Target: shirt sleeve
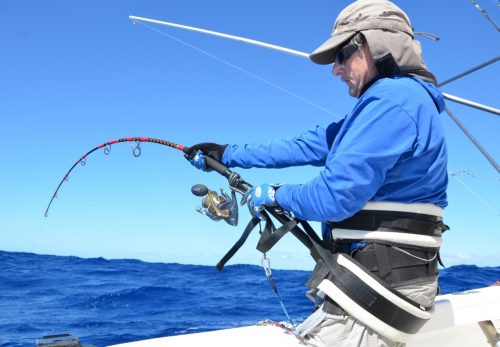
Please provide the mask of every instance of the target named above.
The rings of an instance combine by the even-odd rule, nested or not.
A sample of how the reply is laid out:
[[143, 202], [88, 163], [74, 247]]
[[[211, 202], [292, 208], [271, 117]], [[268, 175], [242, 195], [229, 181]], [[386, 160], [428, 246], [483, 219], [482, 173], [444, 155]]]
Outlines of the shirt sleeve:
[[316, 178], [303, 184], [284, 184], [276, 192], [276, 202], [285, 209], [294, 213], [296, 217], [306, 220], [323, 221], [340, 221], [351, 216], [363, 208], [368, 201], [374, 196], [384, 183], [388, 171], [400, 160], [404, 160], [406, 154], [412, 152], [416, 144], [417, 130], [415, 122], [401, 107], [390, 100], [368, 99], [356, 106], [352, 114], [346, 118], [344, 126], [347, 130], [338, 136], [326, 160], [324, 168]]
[[250, 167], [269, 168], [280, 168], [303, 165], [321, 166], [325, 164], [326, 158], [329, 152], [328, 139], [334, 135], [327, 135], [327, 128], [317, 126], [316, 128], [306, 132], [298, 137], [279, 139], [261, 143], [240, 145], [229, 145], [226, 149], [223, 155], [222, 161], [226, 166], [231, 167], [252, 168]]

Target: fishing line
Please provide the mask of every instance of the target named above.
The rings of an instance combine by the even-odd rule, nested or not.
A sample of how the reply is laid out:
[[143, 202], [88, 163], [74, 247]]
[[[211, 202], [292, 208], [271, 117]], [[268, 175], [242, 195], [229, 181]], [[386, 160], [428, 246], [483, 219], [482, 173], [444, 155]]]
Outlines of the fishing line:
[[450, 176], [454, 177], [456, 180], [472, 194], [485, 206], [491, 211], [492, 211], [494, 215], [499, 216], [500, 216], [500, 213], [493, 207], [483, 198], [476, 192], [464, 182], [456, 175], [454, 175], [450, 173]]
[[456, 176], [467, 175], [474, 178], [485, 180], [500, 181], [500, 176], [486, 176], [478, 175], [470, 170], [466, 168], [464, 169], [454, 171], [450, 171], [449, 174], [452, 176]]
[[231, 67], [243, 73], [260, 81], [281, 91], [306, 103], [326, 113], [335, 117], [340, 120], [340, 119], [344, 118], [325, 108], [295, 93], [268, 80], [252, 72], [234, 64], [226, 60], [204, 50], [178, 38], [144, 23], [141, 21], [135, 21], [132, 23], [137, 23], [156, 32], [192, 49], [209, 57], [221, 63]]
[[40, 236], [45, 226], [46, 220], [47, 219], [43, 218], [39, 229], [35, 237], [35, 239], [31, 247], [30, 253], [34, 253], [34, 250], [38, 242]]
[[178, 191], [175, 190], [175, 187], [170, 184], [170, 180], [166, 179], [166, 177], [153, 167], [152, 163], [148, 162], [147, 160], [143, 160], [146, 164], [147, 167], [155, 174], [160, 178], [170, 191], [174, 192], [176, 196], [177, 200], [177, 201], [182, 200], [186, 203], [192, 203], [192, 200], [188, 199], [186, 195], [187, 194], [182, 194]]

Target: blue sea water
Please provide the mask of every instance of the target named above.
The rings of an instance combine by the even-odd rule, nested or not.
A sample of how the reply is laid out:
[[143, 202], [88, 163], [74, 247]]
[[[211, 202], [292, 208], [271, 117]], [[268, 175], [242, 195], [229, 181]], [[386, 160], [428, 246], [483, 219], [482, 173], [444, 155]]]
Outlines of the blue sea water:
[[[249, 325], [265, 319], [282, 321], [286, 318], [262, 268], [250, 265], [238, 265], [228, 266], [221, 272], [217, 272], [214, 267], [206, 266], [154, 263], [148, 263], [136, 260], [107, 260], [102, 258], [86, 259], [75, 257], [42, 255], [0, 251], [0, 346], [33, 346], [39, 336], [68, 332], [79, 337], [83, 343], [102, 346], [149, 338]], [[304, 295], [305, 289], [304, 285], [309, 275], [307, 271], [273, 270], [273, 277], [277, 285], [284, 303], [293, 319], [303, 319], [311, 312], [312, 304]], [[488, 286], [500, 277], [500, 267], [455, 266], [441, 271], [440, 281], [441, 291], [446, 293]]]

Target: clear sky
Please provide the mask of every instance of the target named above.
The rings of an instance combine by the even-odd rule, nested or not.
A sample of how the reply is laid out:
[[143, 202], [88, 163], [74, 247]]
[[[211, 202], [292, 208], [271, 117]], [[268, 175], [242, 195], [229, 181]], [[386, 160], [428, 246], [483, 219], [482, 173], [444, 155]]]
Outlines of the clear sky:
[[[193, 210], [200, 200], [189, 192], [192, 184], [203, 183], [214, 189], [227, 188], [227, 182], [216, 173], [203, 173], [191, 167], [178, 151], [153, 144], [143, 144], [140, 158], [133, 157], [130, 143], [114, 145], [108, 157], [100, 150], [87, 159], [86, 167], [77, 167], [53, 204], [48, 218], [44, 218], [45, 208], [60, 179], [80, 156], [100, 143], [116, 138], [132, 136], [158, 137], [188, 146], [205, 140], [222, 143], [246, 143], [278, 137], [296, 135], [318, 124], [326, 125], [347, 113], [356, 101], [347, 94], [346, 86], [331, 75], [331, 67], [316, 65], [306, 59], [232, 41], [156, 25], [152, 29], [130, 22], [129, 15], [165, 20], [260, 40], [309, 53], [327, 38], [336, 15], [350, 1], [227, 1], [176, 0], [52, 1], [5, 0], [0, 5], [1, 77], [0, 108], [2, 143], [0, 171], [0, 250], [111, 258], [135, 258], [152, 261], [214, 265], [239, 237], [250, 215], [245, 208], [240, 209], [240, 224], [235, 228], [221, 222], [213, 222]], [[445, 113], [441, 115], [449, 145], [449, 172], [468, 170], [476, 175], [450, 176], [449, 203], [444, 220], [453, 229], [445, 234], [442, 255], [446, 264], [500, 265], [500, 176]], [[441, 81], [500, 54], [499, 33], [468, 0], [419, 1], [401, 0], [396, 3], [408, 12], [415, 30], [431, 32], [442, 37], [438, 43], [421, 37], [425, 62]], [[442, 91], [499, 108], [499, 67], [498, 63], [444, 87]], [[496, 160], [500, 160], [500, 120], [497, 116], [448, 102], [449, 106]], [[314, 178], [319, 169], [307, 168], [235, 170], [252, 184], [281, 182], [298, 183]], [[307, 250], [289, 234], [269, 254], [274, 268], [312, 269]], [[254, 234], [230, 263], [261, 263]], [[479, 1], [499, 23], [500, 16], [494, 0]]]

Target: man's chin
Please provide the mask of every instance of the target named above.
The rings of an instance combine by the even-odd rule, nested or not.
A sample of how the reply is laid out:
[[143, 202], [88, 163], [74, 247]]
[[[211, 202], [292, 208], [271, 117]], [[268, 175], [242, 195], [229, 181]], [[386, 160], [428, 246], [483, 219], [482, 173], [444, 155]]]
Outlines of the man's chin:
[[351, 97], [356, 97], [356, 98], [358, 97], [358, 93], [357, 90], [356, 90], [353, 88], [349, 86], [348, 87], [348, 92]]

